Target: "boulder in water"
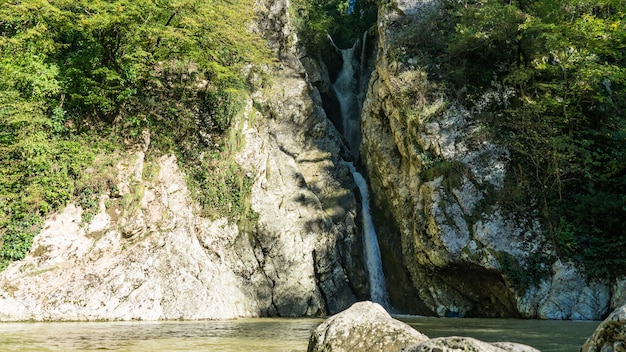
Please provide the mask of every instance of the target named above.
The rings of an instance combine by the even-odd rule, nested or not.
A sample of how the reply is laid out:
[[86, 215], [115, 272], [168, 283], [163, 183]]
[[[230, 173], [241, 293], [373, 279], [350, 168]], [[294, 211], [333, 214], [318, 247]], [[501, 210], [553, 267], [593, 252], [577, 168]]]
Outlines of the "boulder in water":
[[415, 330], [408, 325], [391, 317], [380, 304], [369, 302], [360, 302], [353, 305], [348, 309], [327, 319], [312, 333], [309, 343], [308, 352], [329, 351], [337, 352], [368, 351], [391, 351], [395, 352], [406, 346], [428, 340], [427, 336]]
[[605, 352], [617, 352], [626, 351], [626, 304], [612, 312], [598, 327], [593, 334], [582, 347], [581, 352], [596, 352], [600, 351]]
[[352, 351], [377, 351], [430, 352], [434, 351], [445, 352], [463, 352], [467, 351], [480, 352], [539, 352], [536, 348], [516, 343], [508, 342], [487, 343], [473, 338], [456, 336], [431, 339], [404, 323], [391, 317], [380, 304], [370, 302], [359, 302], [348, 309], [328, 319], [313, 332], [309, 341], [308, 352], [331, 351], [335, 352]]

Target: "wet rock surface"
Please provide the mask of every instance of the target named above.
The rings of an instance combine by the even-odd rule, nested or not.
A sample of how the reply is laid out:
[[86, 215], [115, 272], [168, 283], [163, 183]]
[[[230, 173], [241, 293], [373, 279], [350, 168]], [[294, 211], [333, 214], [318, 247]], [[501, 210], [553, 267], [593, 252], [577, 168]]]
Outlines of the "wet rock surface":
[[583, 346], [580, 352], [619, 352], [626, 351], [626, 306], [622, 306], [611, 313], [598, 327], [594, 333], [586, 342]]

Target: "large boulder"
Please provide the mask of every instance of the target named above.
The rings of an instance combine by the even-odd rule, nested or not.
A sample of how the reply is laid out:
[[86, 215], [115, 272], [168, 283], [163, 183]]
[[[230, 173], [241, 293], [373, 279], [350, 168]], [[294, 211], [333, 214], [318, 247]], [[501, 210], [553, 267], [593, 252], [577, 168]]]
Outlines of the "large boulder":
[[598, 327], [594, 333], [586, 342], [582, 347], [581, 352], [621, 352], [626, 351], [626, 304], [612, 312]]
[[364, 351], [397, 351], [406, 346], [428, 340], [427, 336], [415, 330], [408, 325], [392, 318], [380, 304], [369, 302], [358, 302], [348, 309], [328, 319], [313, 332], [309, 341], [308, 352], [327, 351], [339, 352]]
[[329, 351], [335, 352], [350, 351], [384, 351], [425, 352], [435, 351], [444, 352], [463, 352], [467, 351], [482, 352], [538, 352], [538, 350], [525, 345], [508, 342], [487, 343], [473, 338], [455, 336], [431, 339], [404, 323], [392, 318], [380, 304], [369, 302], [359, 302], [348, 309], [328, 319], [313, 332], [309, 341], [308, 352]]

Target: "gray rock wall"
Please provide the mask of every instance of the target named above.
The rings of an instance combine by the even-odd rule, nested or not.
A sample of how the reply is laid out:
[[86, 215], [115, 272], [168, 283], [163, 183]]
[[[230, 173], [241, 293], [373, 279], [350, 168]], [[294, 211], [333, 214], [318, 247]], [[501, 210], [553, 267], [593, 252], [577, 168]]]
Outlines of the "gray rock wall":
[[[407, 33], [429, 19], [430, 14], [440, 11], [441, 1], [393, 1], [380, 9], [378, 22], [379, 44], [376, 69], [372, 76], [362, 118], [363, 141], [361, 155], [368, 169], [374, 196], [379, 209], [384, 209], [396, 228], [390, 243], [399, 243], [396, 256], [401, 257], [404, 268], [408, 271], [415, 295], [411, 298], [417, 313], [430, 311], [442, 316], [529, 317], [552, 319], [598, 319], [606, 314], [611, 296], [608, 283], [599, 281], [589, 282], [580, 270], [569, 264], [555, 261], [556, 256], [549, 240], [544, 237], [540, 224], [532, 214], [514, 214], [503, 209], [495, 196], [502, 188], [509, 158], [508, 151], [490, 141], [479, 122], [472, 118], [473, 113], [450, 93], [433, 90], [440, 82], [437, 74], [420, 67], [418, 58], [399, 58], [396, 37]], [[487, 91], [478, 99], [507, 99], [507, 87], [494, 87], [493, 91]]]
[[0, 273], [0, 320], [109, 320], [220, 319], [255, 316], [315, 316], [333, 313], [346, 308], [367, 293], [360, 238], [355, 223], [357, 204], [353, 191], [354, 185], [348, 169], [340, 163], [341, 140], [323, 112], [318, 92], [307, 80], [294, 47], [297, 37], [291, 27], [286, 1], [259, 1], [260, 22], [253, 29], [267, 34], [281, 61], [268, 70], [271, 81], [267, 88], [255, 92], [235, 124], [245, 138], [245, 146], [235, 160], [255, 180], [251, 200], [253, 209], [259, 214], [258, 225], [249, 233], [242, 232], [225, 219], [211, 221], [198, 215], [200, 211], [190, 198], [183, 173], [178, 168], [175, 157], [167, 155], [149, 163], [159, 171], [154, 175], [145, 174], [145, 149], [122, 156], [115, 176], [121, 199], [135, 199], [132, 206], [106, 197], [101, 200], [100, 211], [89, 224], [81, 224], [81, 209], [73, 204], [48, 219], [27, 257]]

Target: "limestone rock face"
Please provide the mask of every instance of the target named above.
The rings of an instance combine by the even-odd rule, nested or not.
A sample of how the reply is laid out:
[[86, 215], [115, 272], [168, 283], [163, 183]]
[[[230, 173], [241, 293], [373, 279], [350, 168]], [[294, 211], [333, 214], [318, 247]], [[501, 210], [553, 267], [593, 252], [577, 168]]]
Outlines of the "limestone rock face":
[[599, 320], [601, 312], [608, 310], [611, 293], [607, 285], [597, 280], [589, 281], [581, 270], [570, 264], [564, 264], [558, 261], [553, 264], [551, 281], [544, 281], [537, 287], [530, 288], [524, 296], [520, 297], [518, 302], [520, 309], [533, 316], [543, 319]]
[[626, 306], [622, 306], [611, 313], [598, 327], [594, 333], [586, 342], [582, 347], [581, 352], [615, 352], [626, 351]]
[[257, 262], [271, 284], [276, 311], [269, 315], [317, 315], [337, 312], [355, 302], [356, 297], [366, 295], [366, 280], [363, 266], [360, 237], [355, 223], [357, 202], [352, 191], [354, 184], [347, 167], [343, 165], [340, 157], [342, 150], [339, 136], [324, 114], [316, 89], [286, 65], [278, 74], [279, 83], [254, 98], [263, 108], [256, 126], [245, 127], [246, 146], [237, 161], [259, 180], [253, 186], [252, 207], [260, 215], [254, 240], [262, 256]]
[[[368, 171], [375, 201], [393, 227], [386, 240], [388, 256], [400, 258], [402, 268], [385, 268], [390, 276], [408, 270], [409, 287], [401, 299], [403, 307], [411, 308], [407, 301], [413, 301], [414, 313], [448, 316], [519, 317], [555, 319], [600, 319], [607, 311], [612, 296], [608, 282], [590, 282], [572, 265], [552, 262], [556, 255], [538, 220], [529, 214], [514, 215], [502, 208], [495, 195], [503, 188], [509, 157], [508, 151], [487, 139], [483, 126], [471, 117], [478, 111], [470, 110], [454, 98], [431, 93], [431, 87], [437, 85], [437, 74], [420, 67], [418, 58], [403, 58], [396, 39], [416, 28], [432, 14], [440, 11], [441, 2], [436, 0], [396, 0], [380, 8], [378, 25], [379, 45], [375, 70], [371, 78], [362, 116], [362, 141], [361, 154]], [[507, 87], [495, 87], [477, 99], [507, 99]], [[527, 276], [532, 272], [543, 274], [533, 277]]]
[[[210, 236], [221, 245], [218, 251], [228, 248], [237, 239], [237, 228], [222, 221], [211, 224], [207, 220], [194, 216], [194, 206], [189, 202], [186, 184], [173, 156], [164, 156], [159, 162], [160, 170], [155, 179], [141, 181], [144, 188], [141, 204], [135, 214], [142, 214], [142, 219], [135, 228], [145, 228], [129, 237], [125, 233], [127, 226], [117, 226], [116, 217], [123, 217], [128, 210], [116, 201], [106, 209], [102, 198], [102, 212], [87, 226], [81, 226], [81, 209], [71, 204], [63, 212], [47, 220], [42, 231], [34, 240], [33, 249], [24, 260], [12, 264], [0, 275], [0, 320], [147, 320], [170, 319], [221, 319], [239, 316], [256, 316], [259, 307], [256, 302], [247, 298], [248, 292], [225, 262], [213, 259], [202, 246], [203, 239]], [[138, 152], [135, 157], [129, 156], [127, 160], [136, 160], [126, 168], [140, 172], [144, 153]], [[138, 216], [130, 215], [129, 221]]]
[[308, 352], [327, 351], [339, 352], [362, 351], [398, 351], [405, 346], [428, 340], [428, 337], [415, 330], [408, 325], [392, 318], [380, 305], [370, 302], [359, 302], [348, 309], [328, 319], [323, 323], [312, 333], [309, 343]]
[[159, 171], [150, 176], [144, 172], [146, 147], [123, 157], [117, 168], [117, 195], [101, 199], [100, 211], [89, 224], [81, 224], [81, 208], [72, 205], [46, 221], [42, 232], [35, 238], [31, 253], [23, 260], [12, 264], [0, 276], [0, 320], [108, 320], [219, 319], [255, 316], [319, 316], [343, 310], [367, 293], [361, 242], [355, 223], [357, 201], [352, 190], [356, 187], [346, 166], [341, 163], [342, 140], [324, 115], [318, 92], [307, 80], [293, 46], [297, 39], [291, 27], [287, 9], [288, 1], [264, 0], [258, 2], [261, 21], [253, 30], [271, 34], [270, 41], [282, 62], [269, 74], [274, 78], [271, 86], [254, 94], [236, 124], [245, 140], [245, 145], [235, 160], [255, 182], [252, 191], [252, 208], [260, 215], [253, 231], [243, 232], [225, 219], [211, 220], [199, 216], [199, 208], [190, 198], [183, 173], [179, 170], [175, 157], [166, 155], [151, 163]]
[[612, 292], [611, 307], [615, 309], [624, 305], [626, 305], [626, 278], [622, 278], [617, 280], [612, 288]]

